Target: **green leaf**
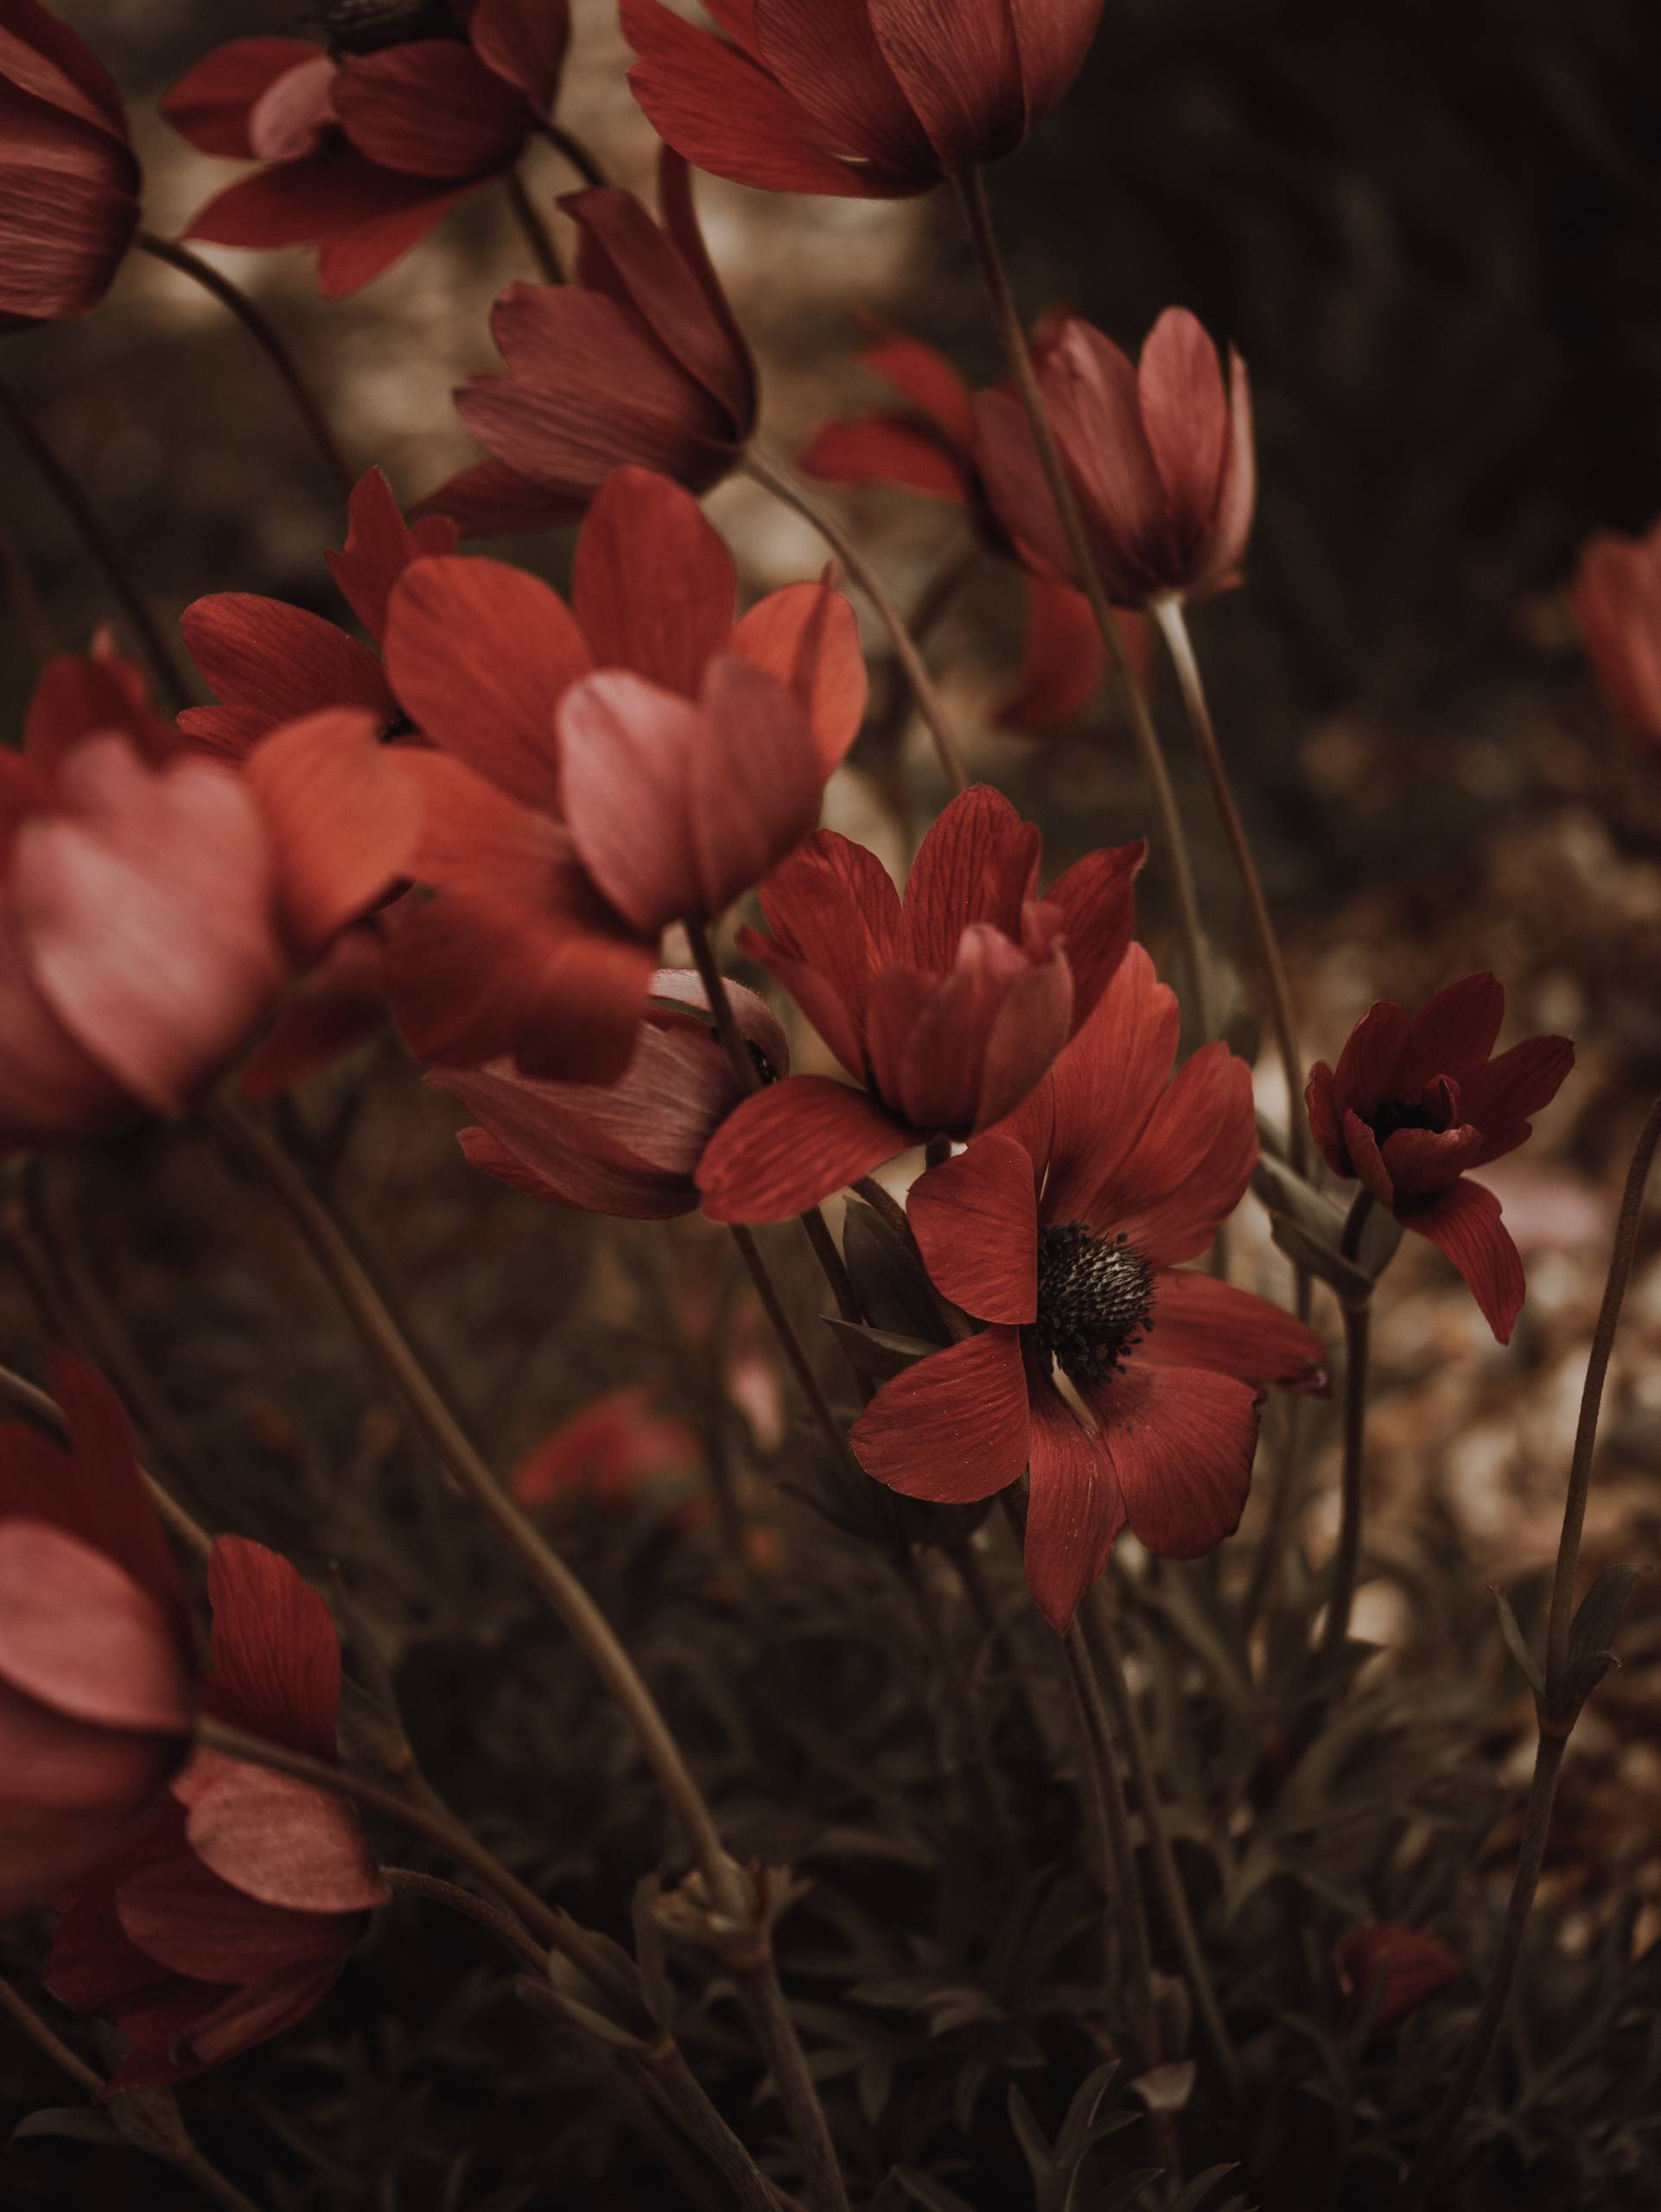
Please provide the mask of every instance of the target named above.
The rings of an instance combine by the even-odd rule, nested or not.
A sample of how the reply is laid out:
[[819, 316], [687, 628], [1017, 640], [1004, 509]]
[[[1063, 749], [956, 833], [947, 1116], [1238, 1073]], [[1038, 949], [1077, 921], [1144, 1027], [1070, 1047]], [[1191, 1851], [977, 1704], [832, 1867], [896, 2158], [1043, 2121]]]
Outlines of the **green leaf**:
[[1533, 1658], [1508, 1596], [1497, 1586], [1491, 1590], [1498, 1611], [1502, 1636], [1537, 1699], [1544, 1699], [1545, 1685], [1541, 1670]]

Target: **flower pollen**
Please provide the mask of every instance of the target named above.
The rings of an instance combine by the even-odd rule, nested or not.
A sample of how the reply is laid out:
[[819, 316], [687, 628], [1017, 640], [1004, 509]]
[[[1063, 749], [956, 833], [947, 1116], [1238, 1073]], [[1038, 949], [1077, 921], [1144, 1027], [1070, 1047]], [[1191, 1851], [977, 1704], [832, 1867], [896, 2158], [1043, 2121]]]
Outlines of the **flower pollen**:
[[1152, 1325], [1153, 1271], [1121, 1235], [1110, 1243], [1077, 1223], [1043, 1227], [1040, 1233], [1037, 1319], [1028, 1332], [1035, 1344], [1075, 1381], [1085, 1384], [1104, 1383]]

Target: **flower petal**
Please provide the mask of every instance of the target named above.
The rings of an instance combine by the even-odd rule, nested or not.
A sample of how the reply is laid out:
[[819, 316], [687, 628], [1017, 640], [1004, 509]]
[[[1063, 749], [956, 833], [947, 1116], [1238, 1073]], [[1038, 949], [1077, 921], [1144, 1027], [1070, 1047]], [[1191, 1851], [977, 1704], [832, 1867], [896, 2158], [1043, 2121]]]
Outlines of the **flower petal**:
[[788, 1219], [847, 1185], [907, 1147], [912, 1133], [881, 1111], [866, 1093], [820, 1076], [791, 1076], [744, 1101], [724, 1123], [703, 1156], [697, 1176], [706, 1214], [717, 1222], [757, 1223]]
[[[191, 1702], [182, 1643], [167, 1610], [108, 1554], [65, 1530], [42, 1522], [18, 1519], [0, 1522], [0, 1682], [58, 1714], [99, 1730], [113, 1729], [183, 1739], [191, 1727]], [[94, 1739], [87, 1746], [87, 1758], [95, 1759], [99, 1747]]]
[[1023, 822], [1011, 804], [992, 787], [982, 784], [955, 798], [939, 816], [922, 842], [907, 880], [904, 903], [906, 936], [912, 965], [943, 975], [952, 970], [964, 931], [974, 922], [990, 923], [1016, 944], [1022, 937], [1022, 908], [1035, 891], [1041, 837], [1036, 827]]
[[1031, 1382], [1031, 1470], [1025, 1542], [1025, 1568], [1028, 1586], [1042, 1615], [1057, 1634], [1065, 1634], [1083, 1597], [1105, 1571], [1112, 1547], [1126, 1520], [1117, 1474], [1098, 1434], [1087, 1430], [1054, 1389], [1046, 1382]]
[[1258, 1431], [1258, 1395], [1250, 1385], [1208, 1369], [1148, 1366], [1134, 1355], [1110, 1381], [1085, 1393], [1116, 1475], [1130, 1529], [1148, 1549], [1163, 1557], [1196, 1558], [1212, 1550], [1238, 1528], [1248, 1492]]
[[1150, 1265], [1158, 1268], [1197, 1256], [1211, 1243], [1217, 1224], [1231, 1212], [1245, 1192], [1257, 1163], [1258, 1146], [1250, 1070], [1219, 1039], [1204, 1046], [1187, 1062], [1155, 1107], [1134, 1146], [1098, 1183], [1085, 1210], [1085, 1221], [1101, 1230], [1120, 1233]]
[[595, 670], [626, 670], [687, 697], [698, 696], [709, 661], [729, 641], [735, 612], [736, 578], [731, 554], [693, 498], [669, 478], [631, 467], [611, 476], [593, 504], [578, 539], [573, 578], [572, 608]]
[[1403, 1007], [1390, 1001], [1376, 1001], [1356, 1025], [1343, 1046], [1333, 1078], [1333, 1109], [1340, 1122], [1352, 1110], [1364, 1119], [1384, 1098], [1398, 1094], [1397, 1074], [1413, 1027]]
[[1036, 1319], [1038, 1224], [1030, 1160], [1021, 1147], [1002, 1136], [989, 1135], [976, 1141], [966, 1151], [927, 1171], [910, 1189], [907, 1207], [928, 1273], [945, 1294], [978, 1319], [1010, 1325], [1029, 1324]]
[[550, 492], [504, 464], [492, 460], [457, 472], [411, 510], [421, 520], [442, 518], [453, 522], [462, 536], [469, 537], [497, 536], [559, 527], [578, 519], [585, 511], [586, 495]]
[[523, 94], [488, 67], [471, 48], [450, 40], [417, 40], [347, 60], [336, 72], [331, 97], [334, 118], [357, 150], [379, 168], [411, 176], [442, 181], [473, 179], [505, 168], [514, 160], [533, 120]]
[[1189, 569], [1206, 545], [1216, 514], [1229, 438], [1228, 408], [1216, 348], [1200, 321], [1186, 309], [1173, 307], [1161, 315], [1144, 344], [1138, 367], [1137, 391], [1146, 441], [1165, 493], [1181, 563]]
[[373, 467], [359, 478], [348, 500], [348, 536], [343, 550], [326, 552], [325, 559], [335, 583], [372, 636], [379, 642], [384, 640], [391, 590], [413, 561], [423, 557], [454, 555], [457, 531], [448, 519], [436, 516], [407, 526], [384, 471]]
[[746, 954], [764, 963], [791, 993], [848, 1071], [862, 1078], [868, 1071], [862, 1026], [874, 979], [896, 954], [902, 931], [901, 901], [891, 879], [874, 853], [835, 832], [820, 830], [809, 836], [762, 884], [760, 900], [773, 935], [771, 942], [747, 931], [740, 940]]
[[862, 0], [884, 59], [922, 125], [941, 167], [950, 172], [1001, 158], [1019, 146], [1026, 130], [1026, 93], [1009, 0], [956, 0], [945, 16], [931, 0]]
[[1324, 1395], [1331, 1380], [1325, 1342], [1311, 1329], [1267, 1300], [1200, 1271], [1161, 1271], [1156, 1275], [1148, 1335], [1136, 1347], [1136, 1361], [1149, 1366], [1211, 1369], [1262, 1387], [1277, 1387]]
[[278, 898], [289, 944], [306, 960], [318, 955], [340, 930], [378, 904], [407, 872], [417, 853], [423, 814], [421, 797], [380, 744], [380, 725], [374, 716], [340, 709], [292, 722], [258, 742], [246, 760], [244, 779], [261, 801], [272, 830], [278, 868]]
[[822, 481], [856, 485], [878, 483], [968, 508], [975, 493], [974, 475], [963, 459], [947, 449], [931, 430], [906, 417], [875, 416], [859, 420], [824, 424], [799, 459], [802, 473]]
[[1045, 1219], [1058, 1223], [1082, 1220], [1095, 1194], [1136, 1146], [1168, 1086], [1177, 1049], [1181, 1017], [1174, 993], [1157, 981], [1149, 956], [1140, 944], [1130, 944], [1093, 1013], [1057, 1061], [1050, 1077], [1052, 1137], [1044, 1204]]
[[869, 698], [869, 679], [854, 609], [843, 593], [827, 585], [804, 583], [775, 591], [758, 604], [735, 626], [729, 642], [733, 653], [766, 671], [792, 690], [809, 717], [822, 777], [826, 779], [844, 760], [862, 727]]
[[258, 158], [249, 136], [249, 117], [258, 100], [286, 73], [314, 64], [320, 57], [320, 48], [308, 41], [279, 37], [247, 37], [232, 40], [212, 51], [173, 86], [161, 102], [162, 112], [187, 141], [201, 152], [241, 160]]
[[1135, 922], [1134, 884], [1148, 855], [1146, 842], [1139, 841], [1119, 848], [1101, 849], [1088, 855], [1066, 871], [1045, 894], [1045, 903], [1060, 908], [1065, 927], [1064, 948], [1073, 980], [1072, 1024], [1075, 1032], [1087, 1020], [1117, 970], [1130, 944]]
[[853, 1427], [849, 1441], [865, 1471], [901, 1494], [943, 1503], [969, 1503], [993, 1496], [1019, 1478], [1028, 1460], [1029, 1432], [1028, 1391], [1019, 1337], [1013, 1329], [994, 1327], [931, 1355], [884, 1383]]
[[380, 168], [343, 143], [299, 162], [273, 165], [224, 189], [193, 215], [186, 236], [212, 243], [252, 248], [311, 244], [321, 247], [321, 287], [325, 297], [341, 297], [372, 280], [427, 234], [473, 186], [471, 181], [457, 186]]
[[1432, 1242], [1451, 1261], [1464, 1279], [1498, 1342], [1507, 1344], [1527, 1291], [1521, 1256], [1502, 1221], [1500, 1201], [1486, 1188], [1464, 1177], [1429, 1203], [1405, 1211], [1401, 1217], [1407, 1227]]
[[283, 1557], [263, 1546], [238, 1537], [222, 1537], [215, 1543], [209, 1566], [209, 1592], [213, 1616], [211, 1669], [202, 1685], [203, 1705], [219, 1719], [327, 1763], [337, 1758], [336, 1723], [342, 1685], [340, 1638], [325, 1603]]
[[1412, 1100], [1438, 1075], [1447, 1075], [1461, 1081], [1488, 1061], [1504, 1018], [1505, 990], [1492, 974], [1483, 972], [1467, 977], [1436, 992], [1414, 1020], [1392, 1079], [1392, 1095]]
[[220, 593], [198, 599], [181, 616], [181, 634], [194, 664], [221, 704], [216, 709], [187, 710], [180, 718], [181, 726], [216, 751], [241, 756], [254, 741], [283, 723], [332, 708], [360, 708], [379, 716], [384, 727], [398, 710], [381, 663], [367, 647], [322, 618], [281, 601], [251, 594]]
[[1509, 1125], [1524, 1122], [1550, 1104], [1575, 1065], [1575, 1046], [1569, 1039], [1553, 1036], [1527, 1039], [1461, 1078], [1460, 1110], [1463, 1118], [1490, 1133]]
[[571, 26], [569, 0], [477, 0], [468, 18], [468, 35], [474, 49], [497, 75], [519, 90], [538, 118], [545, 117], [555, 103], [570, 41]]
[[188, 1832], [190, 1848], [205, 1866], [235, 1889], [261, 1903], [301, 1912], [347, 1913], [385, 1904], [389, 1891], [352, 1812], [338, 1797], [290, 1776], [200, 1753], [175, 1788], [188, 1805]]
[[1084, 713], [1099, 692], [1106, 670], [1105, 652], [1090, 606], [1081, 591], [1059, 580], [1035, 576], [1028, 579], [1027, 617], [1020, 673], [1014, 685], [1001, 697], [995, 710], [996, 723], [1005, 730], [1042, 735], [1061, 728]]

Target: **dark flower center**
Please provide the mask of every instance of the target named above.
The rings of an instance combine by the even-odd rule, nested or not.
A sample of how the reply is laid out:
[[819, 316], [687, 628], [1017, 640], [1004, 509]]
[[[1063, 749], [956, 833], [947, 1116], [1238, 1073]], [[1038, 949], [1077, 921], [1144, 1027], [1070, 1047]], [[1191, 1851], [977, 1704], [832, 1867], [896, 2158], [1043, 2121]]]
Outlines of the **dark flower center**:
[[412, 41], [463, 35], [448, 0], [321, 0], [321, 16], [332, 52], [360, 56]]
[[1380, 1147], [1392, 1135], [1404, 1129], [1443, 1133], [1450, 1125], [1446, 1105], [1385, 1100], [1365, 1117]]
[[1122, 1236], [1110, 1242], [1077, 1224], [1043, 1227], [1040, 1232], [1037, 1319], [1028, 1332], [1033, 1343], [1079, 1383], [1104, 1383], [1152, 1325], [1153, 1271]]

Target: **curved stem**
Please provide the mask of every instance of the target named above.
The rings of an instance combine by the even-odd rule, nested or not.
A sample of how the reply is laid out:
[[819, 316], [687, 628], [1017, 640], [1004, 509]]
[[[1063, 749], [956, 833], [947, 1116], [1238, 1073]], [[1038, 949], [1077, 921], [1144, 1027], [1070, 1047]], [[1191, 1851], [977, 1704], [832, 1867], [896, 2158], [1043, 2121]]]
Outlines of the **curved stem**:
[[1203, 1036], [1215, 1032], [1193, 870], [1167, 764], [1145, 694], [1130, 662], [1116, 616], [1100, 580], [1076, 497], [1048, 416], [1028, 341], [996, 239], [983, 174], [975, 168], [954, 179], [1003, 348], [1033, 433], [1039, 459], [1068, 543], [1079, 585], [1086, 595], [1111, 668], [1128, 709], [1139, 760], [1153, 798], [1170, 874], [1190, 999]]
[[558, 286], [566, 281], [564, 270], [549, 232], [537, 211], [520, 173], [515, 168], [504, 173], [503, 182], [514, 217], [544, 281]]
[[546, 1970], [546, 1955], [518, 1917], [451, 1883], [414, 1869], [383, 1867], [383, 1876], [392, 1892], [436, 1904], [489, 1932], [525, 1967], [539, 1974]]
[[308, 435], [324, 466], [343, 493], [349, 495], [356, 480], [336, 442], [328, 419], [285, 341], [252, 300], [215, 267], [184, 245], [141, 230], [133, 240], [137, 247], [194, 282], [230, 311], [238, 319], [265, 355], [287, 391]]
[[5, 1979], [0, 1977], [0, 2011], [7, 2014], [36, 2048], [90, 2096], [102, 2098], [107, 2085], [105, 2080], [76, 2054]]
[[944, 704], [906, 620], [851, 536], [811, 498], [800, 483], [778, 463], [752, 448], [741, 466], [745, 473], [802, 517], [821, 536], [869, 601], [885, 626], [919, 708], [929, 728], [942, 769], [958, 795], [969, 788], [970, 778]]
[[1348, 1635], [1359, 1563], [1361, 1533], [1365, 1509], [1364, 1465], [1370, 1344], [1370, 1305], [1363, 1304], [1343, 1307], [1346, 1352], [1344, 1391], [1340, 1526], [1327, 1609], [1319, 1648], [1323, 1656], [1338, 1650]]
[[589, 187], [605, 189], [610, 182], [605, 169], [584, 143], [562, 126], [550, 121], [537, 125], [539, 135], [576, 169]]
[[181, 671], [156, 619], [143, 597], [86, 493], [35, 425], [8, 382], [0, 377], [0, 410], [35, 467], [65, 511], [126, 617], [162, 693], [175, 714], [189, 705], [191, 696]]
[[1216, 734], [1201, 675], [1181, 601], [1171, 599], [1158, 602], [1153, 610], [1171, 654], [1195, 742], [1210, 780], [1213, 796], [1246, 901], [1259, 957], [1270, 993], [1271, 1019], [1288, 1092], [1288, 1134], [1292, 1166], [1301, 1177], [1309, 1173], [1310, 1151], [1304, 1098], [1304, 1074], [1288, 983], [1278, 940]]

